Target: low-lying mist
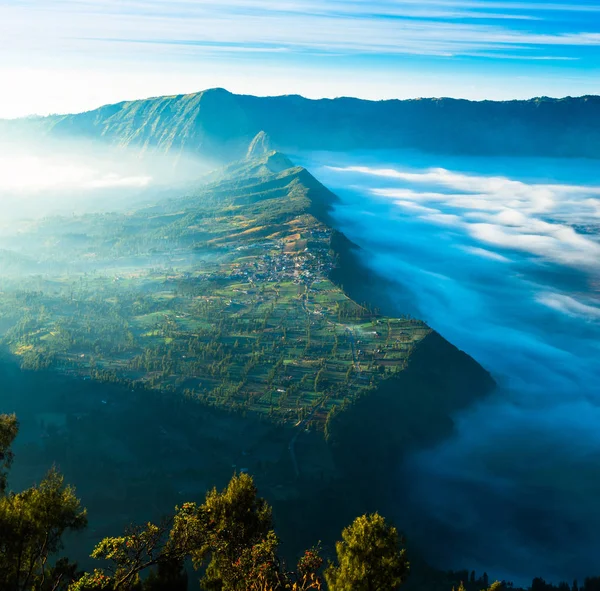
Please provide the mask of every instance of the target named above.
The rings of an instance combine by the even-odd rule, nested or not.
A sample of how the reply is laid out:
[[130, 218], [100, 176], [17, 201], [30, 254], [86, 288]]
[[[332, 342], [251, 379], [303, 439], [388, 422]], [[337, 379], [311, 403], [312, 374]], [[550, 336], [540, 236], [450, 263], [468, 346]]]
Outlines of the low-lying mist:
[[25, 218], [36, 218], [52, 215], [65, 215], [120, 210], [150, 202], [154, 197], [182, 187], [209, 171], [215, 165], [186, 155], [160, 155], [138, 150], [112, 147], [98, 142], [64, 138], [59, 139], [12, 137], [6, 133], [0, 133], [0, 201], [2, 205], [1, 221], [6, 223]]
[[334, 215], [338, 228], [362, 248], [365, 263], [397, 286], [398, 312], [413, 312], [491, 371], [500, 386], [491, 397], [456, 417], [456, 434], [443, 444], [410, 458], [398, 471], [405, 484], [404, 512], [413, 516], [411, 522], [403, 524], [410, 542], [425, 550], [431, 561], [448, 567], [487, 570], [493, 576], [528, 584], [533, 576], [567, 580], [597, 574], [600, 549], [600, 361], [600, 170], [596, 163], [583, 161], [467, 158], [439, 159], [419, 154], [371, 153], [352, 157], [340, 154], [312, 154], [301, 158], [311, 171], [341, 198]]

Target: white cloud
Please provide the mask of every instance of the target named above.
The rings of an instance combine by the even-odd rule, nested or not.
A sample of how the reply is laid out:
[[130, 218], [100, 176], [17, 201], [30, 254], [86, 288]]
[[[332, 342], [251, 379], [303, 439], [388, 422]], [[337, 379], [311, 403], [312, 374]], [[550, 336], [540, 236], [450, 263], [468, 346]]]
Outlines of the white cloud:
[[440, 210], [433, 208], [424, 206], [410, 201], [405, 201], [399, 200], [395, 202], [395, 203], [405, 209], [423, 214], [436, 214], [441, 213]]
[[497, 261], [506, 263], [511, 262], [511, 259], [500, 254], [489, 250], [477, 247], [465, 246], [461, 246], [462, 250], [471, 254], [485, 258]]
[[[352, 166], [336, 170], [379, 178], [383, 186], [368, 189], [372, 194], [381, 198], [391, 199], [404, 209], [414, 212], [420, 219], [440, 225], [458, 228], [482, 244], [505, 250], [521, 251], [551, 261], [575, 267], [600, 268], [600, 243], [592, 237], [578, 233], [570, 224], [589, 223], [595, 220], [600, 224], [600, 187], [564, 184], [530, 183], [498, 176], [488, 176], [460, 173], [440, 168], [421, 170], [409, 170]], [[479, 248], [473, 253], [503, 260], [505, 255]]]
[[462, 226], [463, 222], [461, 217], [453, 214], [436, 213], [434, 214], [428, 214], [421, 216], [420, 215], [421, 219], [427, 220], [436, 224], [448, 226]]
[[600, 307], [582, 303], [574, 298], [563, 294], [550, 292], [543, 292], [536, 297], [537, 301], [551, 308], [572, 316], [579, 316], [594, 320], [600, 320]]

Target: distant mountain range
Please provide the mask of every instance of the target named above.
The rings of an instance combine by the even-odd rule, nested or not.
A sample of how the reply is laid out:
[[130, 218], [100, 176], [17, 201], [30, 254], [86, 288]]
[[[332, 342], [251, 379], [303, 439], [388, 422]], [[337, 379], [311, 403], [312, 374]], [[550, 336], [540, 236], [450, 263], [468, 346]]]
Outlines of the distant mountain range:
[[294, 95], [265, 98], [234, 94], [222, 89], [213, 89], [194, 94], [163, 97], [119, 103], [80, 114], [32, 118], [0, 123], [0, 131], [26, 131], [58, 137], [71, 136], [105, 140], [109, 143], [177, 154], [188, 152], [225, 161], [237, 160], [244, 156], [252, 139], [262, 132], [261, 143], [267, 142], [270, 148], [290, 152], [306, 150], [334, 150], [411, 149], [448, 154], [547, 156], [600, 158], [600, 96], [556, 99], [542, 97], [525, 101], [496, 102], [492, 101], [475, 102], [445, 98], [375, 101], [347, 98], [312, 100]]

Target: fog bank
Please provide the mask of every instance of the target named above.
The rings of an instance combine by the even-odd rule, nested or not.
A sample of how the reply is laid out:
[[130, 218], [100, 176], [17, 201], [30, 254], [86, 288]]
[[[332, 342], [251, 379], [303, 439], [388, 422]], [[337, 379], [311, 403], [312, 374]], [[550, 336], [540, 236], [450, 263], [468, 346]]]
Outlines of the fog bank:
[[124, 209], [152, 201], [154, 195], [182, 188], [207, 172], [215, 165], [186, 155], [169, 156], [146, 153], [140, 150], [116, 148], [97, 142], [67, 139], [51, 140], [43, 137], [29, 138], [25, 136], [13, 137], [0, 131], [0, 201], [2, 205], [1, 221], [8, 222], [17, 219], [43, 217], [49, 215], [64, 215]]
[[442, 566], [472, 568], [522, 583], [530, 583], [533, 576], [568, 580], [598, 573], [597, 557], [600, 552], [600, 511], [597, 500], [600, 489], [600, 245], [600, 172], [594, 162], [558, 160], [459, 158], [436, 159], [416, 153], [370, 153], [359, 156], [320, 153], [301, 156], [304, 164], [342, 199], [334, 214], [337, 227], [362, 248], [365, 263], [397, 285], [398, 312], [405, 312], [406, 302], [428, 323], [491, 370], [500, 387], [492, 397], [457, 417], [456, 436], [439, 446], [409, 459], [398, 476], [406, 483], [406, 497], [397, 502], [408, 505], [413, 522], [404, 524], [409, 541], [425, 549], [430, 560]]

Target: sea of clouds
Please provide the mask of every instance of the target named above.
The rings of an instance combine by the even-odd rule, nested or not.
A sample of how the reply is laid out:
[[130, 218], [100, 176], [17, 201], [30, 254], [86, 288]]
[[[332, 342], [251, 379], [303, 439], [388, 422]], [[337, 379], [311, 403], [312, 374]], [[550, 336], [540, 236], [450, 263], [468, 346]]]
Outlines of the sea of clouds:
[[341, 199], [333, 212], [338, 228], [361, 247], [364, 263], [394, 283], [398, 312], [412, 311], [491, 371], [500, 388], [490, 397], [456, 417], [456, 435], [438, 446], [408, 459], [399, 475], [408, 483], [405, 498], [399, 500], [411, 518], [402, 523], [411, 542], [427, 550], [428, 558], [441, 565], [489, 571], [492, 576], [527, 583], [534, 576], [570, 580], [597, 573], [597, 557], [600, 553], [600, 365], [600, 168], [597, 163], [579, 161], [434, 157], [416, 153], [322, 154], [302, 155], [302, 162]]

